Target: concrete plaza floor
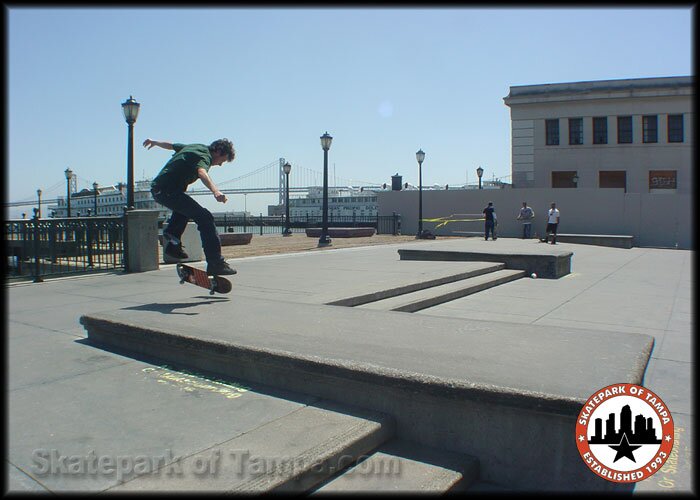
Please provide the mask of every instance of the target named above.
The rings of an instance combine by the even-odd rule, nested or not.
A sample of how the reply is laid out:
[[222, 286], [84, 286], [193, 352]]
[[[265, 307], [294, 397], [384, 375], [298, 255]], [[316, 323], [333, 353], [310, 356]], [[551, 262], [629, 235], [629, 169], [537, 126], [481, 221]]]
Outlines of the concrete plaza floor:
[[[228, 260], [238, 271], [231, 294], [210, 296], [192, 285], [179, 285], [173, 265], [162, 265], [158, 271], [130, 274], [112, 273], [6, 285], [8, 312], [8, 455], [6, 459], [9, 491], [101, 491], [116, 488], [124, 478], [113, 475], [53, 474], [40, 468], [51, 454], [83, 457], [90, 452], [102, 456], [188, 456], [312, 407], [321, 407], [318, 418], [326, 420], [332, 407], [317, 398], [249, 385], [244, 381], [216, 381], [199, 374], [183, 374], [167, 367], [97, 349], [86, 342], [86, 332], [77, 320], [83, 315], [107, 310], [137, 310], [158, 301], [164, 314], [188, 316], [203, 310], [225, 310], [226, 304], [242, 297], [320, 305], [383, 287], [398, 286], [416, 279], [441, 276], [469, 263], [400, 261], [397, 251], [403, 244], [365, 248], [339, 249]], [[674, 452], [663, 469], [636, 487], [635, 492], [691, 492], [693, 452], [692, 327], [693, 251], [642, 248], [620, 249], [561, 243], [554, 248], [573, 252], [571, 274], [557, 280], [524, 278], [412, 314], [458, 318], [470, 321], [490, 321], [652, 335], [656, 342], [643, 384], [662, 397], [673, 415], [676, 434]], [[467, 237], [461, 240], [412, 243], [409, 248], [519, 252], [542, 251], [545, 244], [501, 237], [496, 242]], [[306, 422], [313, 429], [313, 417]]]

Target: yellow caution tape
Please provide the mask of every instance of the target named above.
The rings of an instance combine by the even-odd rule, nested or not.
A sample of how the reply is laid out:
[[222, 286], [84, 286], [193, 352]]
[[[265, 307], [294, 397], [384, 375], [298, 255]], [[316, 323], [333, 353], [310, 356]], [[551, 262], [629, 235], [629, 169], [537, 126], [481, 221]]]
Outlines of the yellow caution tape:
[[452, 219], [452, 217], [456, 216], [461, 214], [453, 214], [447, 217], [442, 217], [430, 219], [422, 219], [423, 222], [434, 222], [439, 223], [434, 227], [437, 229], [451, 222], [463, 222], [480, 221], [484, 221], [485, 218], [457, 219]]

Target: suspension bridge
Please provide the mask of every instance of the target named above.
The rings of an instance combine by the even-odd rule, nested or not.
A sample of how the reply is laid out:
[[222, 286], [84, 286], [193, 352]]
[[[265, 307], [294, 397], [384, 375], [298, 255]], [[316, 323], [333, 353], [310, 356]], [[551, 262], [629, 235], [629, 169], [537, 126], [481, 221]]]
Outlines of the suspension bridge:
[[[285, 162], [285, 158], [281, 158], [239, 176], [222, 181], [214, 181], [223, 194], [265, 194], [278, 193], [280, 205], [284, 203], [286, 176], [282, 168]], [[307, 193], [310, 187], [318, 187], [323, 186], [323, 172], [292, 163], [292, 168], [289, 177], [289, 193]], [[329, 166], [328, 177], [329, 189], [366, 188], [382, 189], [383, 183], [353, 179], [340, 178], [335, 175], [335, 168]], [[59, 198], [65, 198], [67, 181], [65, 178], [41, 192], [41, 204], [57, 204]], [[84, 190], [93, 191], [93, 180], [84, 178], [74, 171], [70, 184], [71, 195]], [[4, 203], [6, 208], [36, 205], [38, 200], [36, 195], [19, 200]], [[196, 183], [187, 191], [191, 196], [208, 195], [212, 193], [207, 189], [196, 189]], [[220, 171], [212, 171], [216, 177], [221, 178], [224, 172]], [[142, 181], [137, 181], [134, 189], [138, 190], [138, 183], [146, 180], [145, 175]], [[98, 191], [108, 186], [99, 184]]]
[[[283, 170], [285, 158], [279, 158], [251, 171], [223, 181], [214, 181], [223, 194], [278, 194], [278, 204], [284, 205], [286, 176]], [[306, 194], [311, 187], [323, 187], [323, 172], [311, 169], [298, 164], [291, 164], [292, 168], [289, 177], [289, 194]], [[372, 190], [391, 189], [390, 183], [337, 177], [334, 166], [329, 166], [328, 173], [329, 190], [362, 188]], [[59, 199], [65, 200], [67, 179], [63, 178], [48, 188], [41, 190], [41, 205], [58, 204]], [[94, 192], [93, 181], [73, 172], [69, 183], [71, 196], [78, 193]], [[5, 209], [26, 206], [37, 206], [38, 193], [25, 198], [4, 203]], [[193, 196], [211, 195], [208, 189], [197, 188], [198, 182], [191, 186], [187, 193]], [[145, 172], [142, 179], [135, 182], [135, 191], [149, 190]], [[448, 186], [438, 185], [430, 186], [424, 185], [423, 190], [444, 189]], [[214, 176], [220, 179], [229, 167], [223, 167], [223, 171], [214, 171]], [[471, 187], [465, 184], [449, 184], [454, 189], [463, 189]], [[113, 185], [98, 183], [98, 193]], [[510, 176], [492, 180], [492, 184], [497, 185]], [[408, 189], [418, 189], [413, 185], [408, 183]], [[237, 164], [232, 169], [239, 169]]]

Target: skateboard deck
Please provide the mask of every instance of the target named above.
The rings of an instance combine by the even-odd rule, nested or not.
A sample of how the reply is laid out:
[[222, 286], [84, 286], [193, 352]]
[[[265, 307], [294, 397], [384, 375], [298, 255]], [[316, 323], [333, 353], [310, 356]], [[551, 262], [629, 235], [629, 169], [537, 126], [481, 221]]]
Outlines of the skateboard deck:
[[211, 296], [216, 292], [224, 294], [230, 292], [232, 288], [231, 282], [227, 279], [221, 276], [215, 276], [211, 277], [207, 275], [206, 271], [184, 264], [178, 263], [176, 267], [181, 284], [188, 282], [209, 290]]

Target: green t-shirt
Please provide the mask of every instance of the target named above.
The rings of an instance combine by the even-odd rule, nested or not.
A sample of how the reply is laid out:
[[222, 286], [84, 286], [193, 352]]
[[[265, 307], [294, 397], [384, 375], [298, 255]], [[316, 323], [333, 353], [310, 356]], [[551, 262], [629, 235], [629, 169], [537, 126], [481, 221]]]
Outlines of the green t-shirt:
[[201, 144], [191, 144], [187, 145], [180, 143], [174, 143], [173, 148], [175, 152], [171, 158], [152, 181], [152, 186], [163, 191], [186, 191], [188, 186], [198, 179], [198, 169], [203, 168], [208, 172], [211, 166], [212, 158], [208, 146]]

